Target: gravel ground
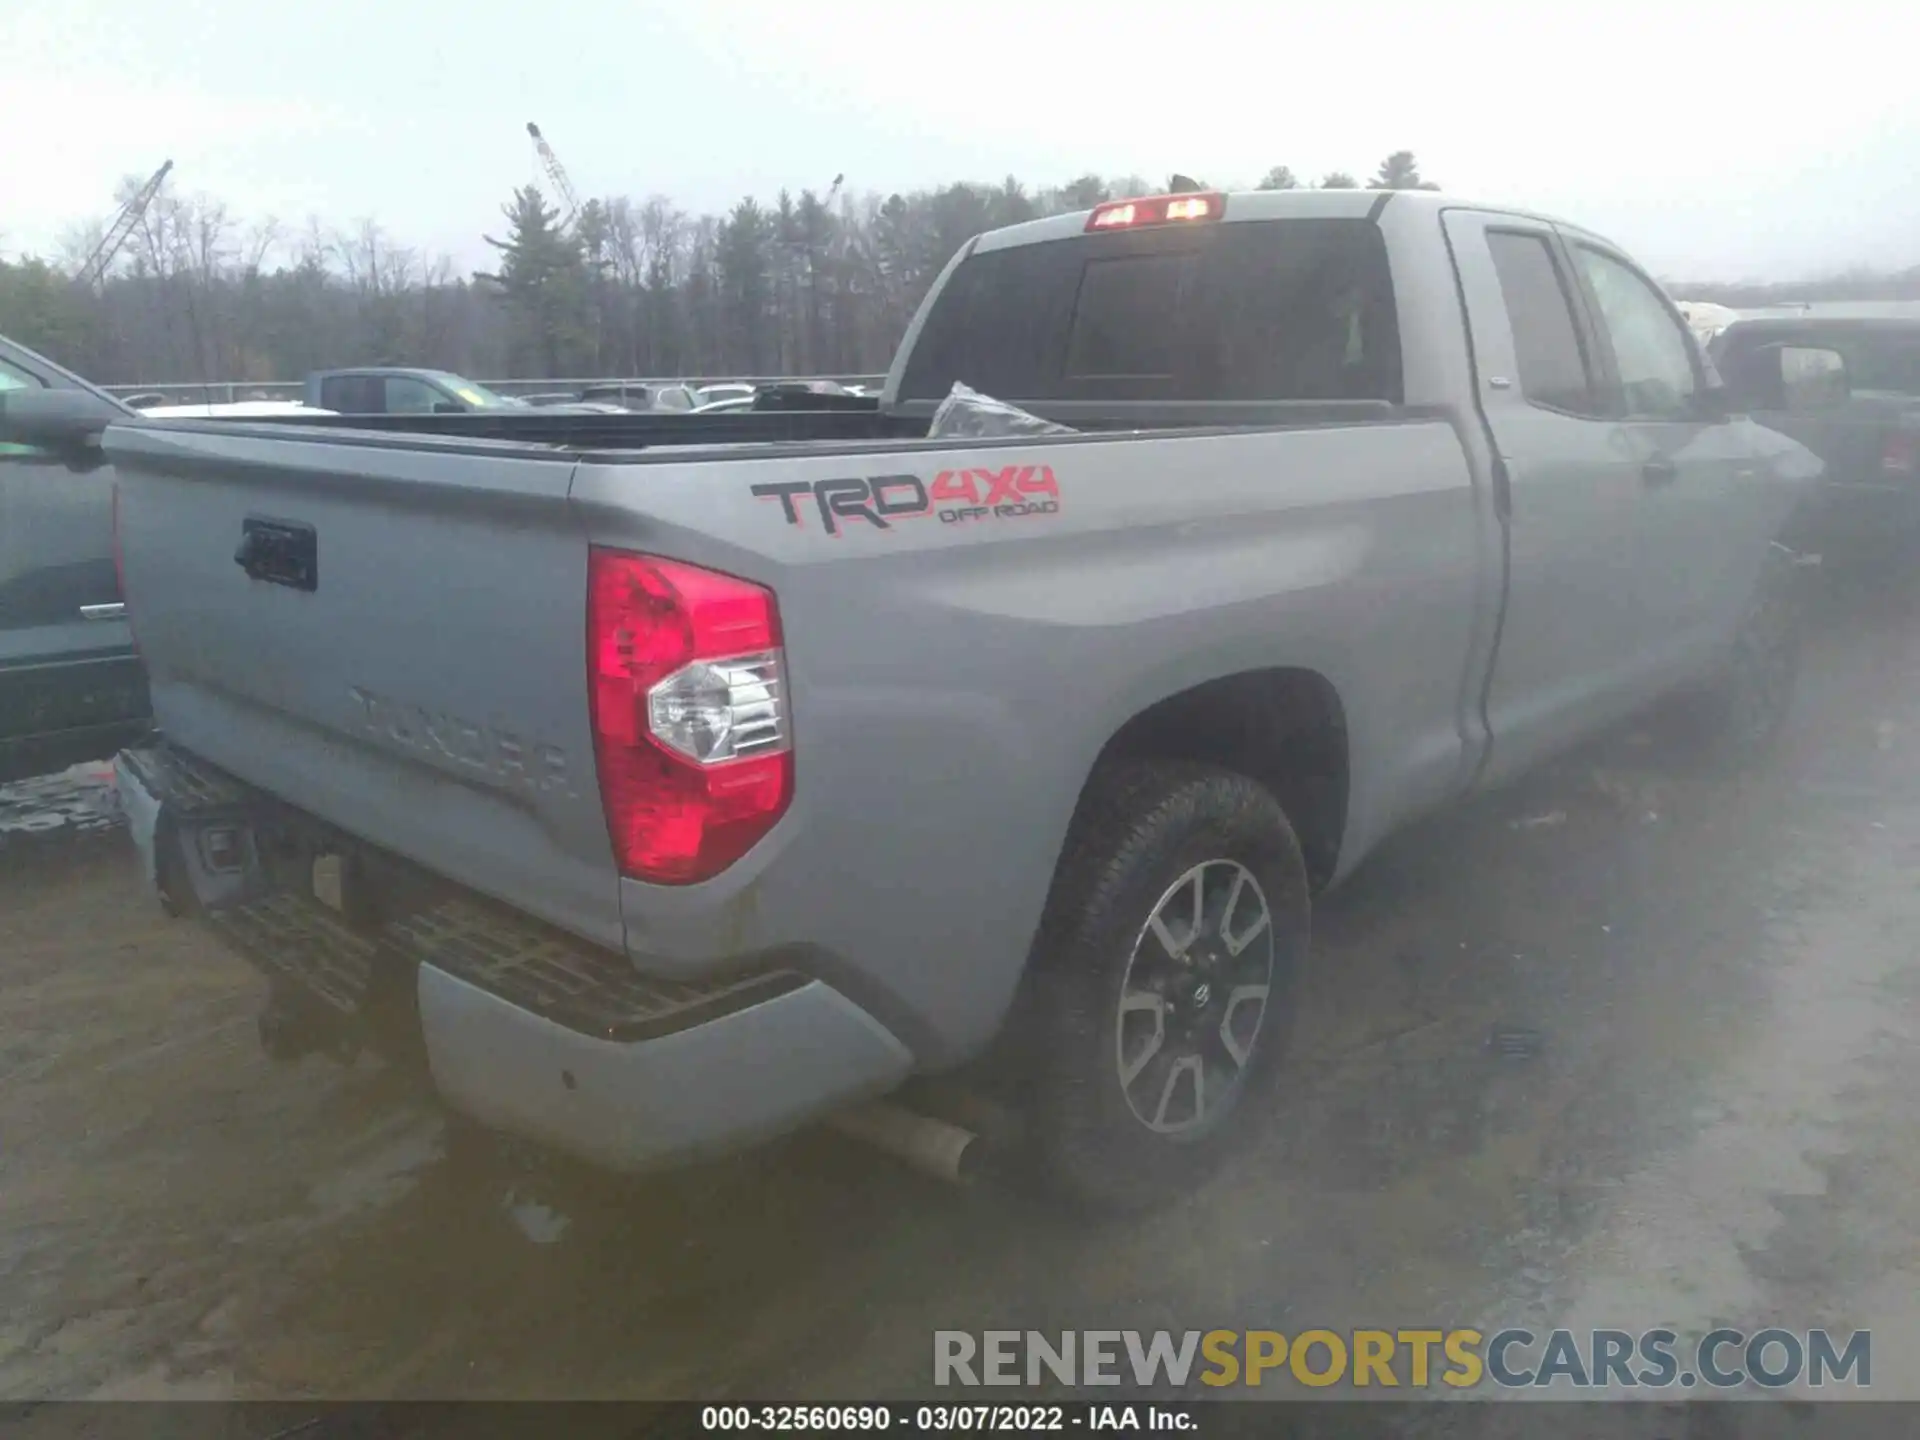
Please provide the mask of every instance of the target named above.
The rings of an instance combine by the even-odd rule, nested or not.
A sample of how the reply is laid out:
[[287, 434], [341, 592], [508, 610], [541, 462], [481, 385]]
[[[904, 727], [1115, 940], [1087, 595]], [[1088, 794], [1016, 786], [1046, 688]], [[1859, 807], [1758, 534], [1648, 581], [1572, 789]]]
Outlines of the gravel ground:
[[[1920, 1117], [1907, 1099], [1920, 1087], [1920, 600], [1886, 593], [1825, 608], [1794, 724], [1772, 773], [1738, 785], [1673, 772], [1630, 735], [1401, 838], [1325, 905], [1289, 1091], [1263, 1136], [1212, 1184], [1169, 1212], [1118, 1224], [1075, 1222], [997, 1188], [950, 1191], [831, 1136], [804, 1136], [744, 1159], [647, 1182], [569, 1181], [563, 1244], [533, 1245], [444, 1153], [436, 1110], [375, 1065], [270, 1064], [252, 1035], [262, 986], [245, 967], [143, 897], [99, 766], [0, 792], [0, 1397], [906, 1397], [926, 1389], [934, 1328], [1299, 1328], [1380, 1325], [1836, 1326], [1874, 1329], [1876, 1395], [1920, 1395]], [[1538, 1054], [1505, 1059], [1486, 1044], [1495, 1026], [1538, 1031]]]

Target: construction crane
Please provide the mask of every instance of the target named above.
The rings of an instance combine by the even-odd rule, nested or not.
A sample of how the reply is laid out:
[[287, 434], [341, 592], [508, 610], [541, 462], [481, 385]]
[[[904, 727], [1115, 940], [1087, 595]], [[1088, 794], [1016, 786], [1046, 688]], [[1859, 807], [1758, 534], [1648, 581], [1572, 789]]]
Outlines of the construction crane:
[[581, 208], [581, 204], [568, 176], [552, 147], [544, 137], [537, 124], [528, 121], [526, 129], [533, 141], [540, 163], [563, 205], [562, 228], [572, 226]]
[[76, 274], [76, 284], [88, 287], [98, 284], [157, 195], [173, 166], [173, 161], [168, 158], [123, 207], [101, 240]]

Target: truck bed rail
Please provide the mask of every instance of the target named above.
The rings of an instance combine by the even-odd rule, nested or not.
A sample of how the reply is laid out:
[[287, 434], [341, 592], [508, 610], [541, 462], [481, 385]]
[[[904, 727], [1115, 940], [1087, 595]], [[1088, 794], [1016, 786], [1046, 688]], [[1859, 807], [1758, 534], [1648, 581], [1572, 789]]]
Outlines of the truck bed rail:
[[765, 411], [706, 414], [636, 412], [628, 414], [553, 414], [536, 408], [444, 414], [370, 415], [294, 415], [274, 418], [274, 422], [321, 429], [388, 432], [559, 445], [584, 449], [620, 449], [748, 443], [788, 443], [812, 441], [861, 441], [924, 438], [928, 427], [927, 417], [883, 414], [876, 409]]

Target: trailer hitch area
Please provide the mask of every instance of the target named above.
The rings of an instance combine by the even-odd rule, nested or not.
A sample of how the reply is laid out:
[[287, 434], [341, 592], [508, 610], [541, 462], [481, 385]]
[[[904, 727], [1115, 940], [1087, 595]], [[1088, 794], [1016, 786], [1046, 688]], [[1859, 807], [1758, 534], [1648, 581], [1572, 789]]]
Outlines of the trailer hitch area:
[[257, 1033], [263, 1052], [275, 1062], [291, 1063], [316, 1053], [346, 1065], [357, 1059], [363, 1044], [360, 1030], [353, 1020], [328, 1006], [275, 987], [257, 1018]]

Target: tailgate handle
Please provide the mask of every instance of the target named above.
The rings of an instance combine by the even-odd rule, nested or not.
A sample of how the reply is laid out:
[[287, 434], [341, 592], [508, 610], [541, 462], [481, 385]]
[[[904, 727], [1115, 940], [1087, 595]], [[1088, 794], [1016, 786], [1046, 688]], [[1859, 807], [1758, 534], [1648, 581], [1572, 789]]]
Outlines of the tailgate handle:
[[309, 592], [317, 591], [317, 533], [311, 524], [250, 517], [243, 520], [241, 541], [233, 558], [250, 578]]

